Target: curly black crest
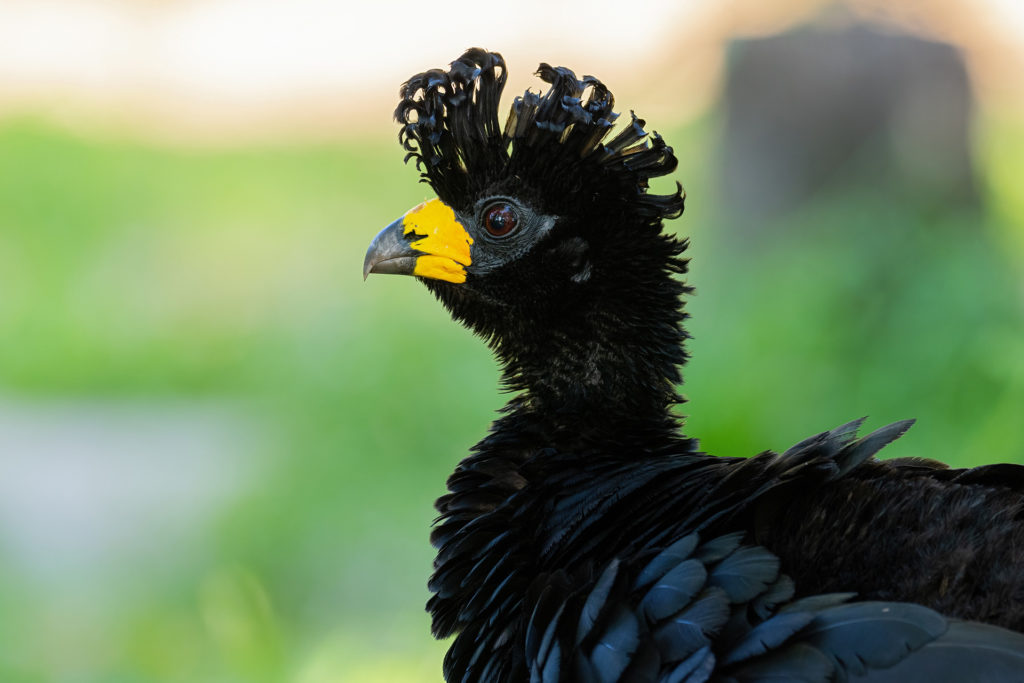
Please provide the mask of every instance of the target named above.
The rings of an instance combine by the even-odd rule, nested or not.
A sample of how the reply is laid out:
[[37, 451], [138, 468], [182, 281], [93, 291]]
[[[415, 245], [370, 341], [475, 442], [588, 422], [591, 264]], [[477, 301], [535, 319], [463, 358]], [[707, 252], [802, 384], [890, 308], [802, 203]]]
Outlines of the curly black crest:
[[657, 133], [647, 134], [642, 120], [633, 115], [631, 123], [605, 143], [619, 115], [613, 111], [614, 97], [600, 81], [590, 75], [578, 80], [571, 70], [542, 63], [536, 73], [550, 86], [543, 95], [528, 91], [515, 99], [503, 130], [498, 119], [499, 102], [506, 80], [506, 65], [501, 55], [473, 47], [452, 64], [448, 71], [434, 69], [414, 76], [402, 86], [395, 118], [402, 126], [398, 138], [408, 152], [406, 159], [414, 158], [424, 180], [430, 184], [441, 200], [457, 209], [504, 178], [529, 177], [538, 193], [555, 186], [560, 195], [545, 198], [555, 205], [582, 192], [611, 189], [620, 207], [625, 199], [632, 214], [650, 220], [676, 217], [683, 212], [684, 196], [681, 187], [669, 195], [648, 194], [648, 179], [671, 173], [678, 164], [672, 150]]

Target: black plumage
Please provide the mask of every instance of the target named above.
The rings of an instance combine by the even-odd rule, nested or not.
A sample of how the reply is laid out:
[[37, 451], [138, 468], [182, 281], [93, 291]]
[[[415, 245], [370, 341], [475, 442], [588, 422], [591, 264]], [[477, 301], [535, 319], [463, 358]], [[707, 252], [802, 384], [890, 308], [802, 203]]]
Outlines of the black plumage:
[[428, 606], [437, 638], [455, 637], [443, 666], [448, 681], [1024, 680], [1024, 522], [1024, 468], [1008, 464], [954, 471], [930, 459], [875, 460], [876, 453], [910, 428], [906, 420], [857, 439], [858, 420], [810, 438], [780, 455], [766, 452], [746, 460], [700, 454], [672, 411], [685, 355], [682, 306], [685, 243], [663, 232], [662, 221], [682, 214], [684, 194], [652, 195], [647, 182], [675, 170], [674, 152], [636, 116], [616, 133], [612, 94], [598, 80], [542, 64], [538, 72], [549, 89], [517, 98], [503, 128], [497, 114], [506, 68], [500, 55], [473, 48], [445, 70], [426, 71], [403, 85], [398, 111], [402, 143], [440, 199], [416, 208], [377, 235], [367, 254], [363, 271], [417, 274], [457, 319], [485, 339], [501, 362], [504, 384], [515, 393], [489, 433], [451, 475], [431, 540], [438, 550]]

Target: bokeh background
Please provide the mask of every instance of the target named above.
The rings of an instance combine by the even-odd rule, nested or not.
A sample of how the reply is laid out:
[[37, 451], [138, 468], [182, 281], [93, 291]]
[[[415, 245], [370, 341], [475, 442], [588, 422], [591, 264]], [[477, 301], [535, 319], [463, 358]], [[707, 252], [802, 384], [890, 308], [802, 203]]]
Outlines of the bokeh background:
[[744, 455], [775, 448], [865, 414], [871, 427], [914, 415], [919, 424], [886, 453], [935, 457], [961, 466], [1024, 459], [1024, 12], [1015, 0], [876, 2], [658, 0], [629, 2], [347, 3], [319, 0], [0, 0], [0, 680], [14, 682], [438, 681], [443, 644], [432, 642], [423, 607], [432, 554], [426, 537], [443, 480], [503, 405], [489, 353], [409, 278], [359, 277], [365, 247], [378, 229], [430, 194], [403, 162], [391, 116], [399, 83], [417, 71], [446, 64], [472, 44], [504, 52], [511, 72], [506, 101], [532, 83], [535, 64], [546, 60], [597, 75], [675, 146], [690, 203], [672, 228], [692, 237], [691, 363], [684, 388], [688, 429], [713, 454]]

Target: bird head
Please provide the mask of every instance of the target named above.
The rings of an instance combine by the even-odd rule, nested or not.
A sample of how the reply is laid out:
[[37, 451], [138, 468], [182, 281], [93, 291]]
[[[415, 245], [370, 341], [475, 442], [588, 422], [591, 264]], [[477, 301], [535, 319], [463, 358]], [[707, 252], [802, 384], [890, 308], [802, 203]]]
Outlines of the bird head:
[[[541, 64], [536, 74], [548, 85], [544, 93], [527, 92], [515, 98], [503, 127], [499, 119], [499, 101], [506, 79], [506, 66], [500, 54], [470, 48], [446, 70], [434, 69], [414, 76], [402, 86], [396, 115], [400, 142], [438, 197], [414, 208], [376, 235], [364, 260], [364, 277], [374, 272], [417, 275], [457, 318], [490, 342], [502, 358], [516, 375], [531, 357], [538, 368], [551, 363], [551, 347], [542, 340], [556, 338], [561, 354], [568, 348], [581, 360], [574, 377], [587, 376], [583, 357], [596, 354], [602, 337], [655, 337], [676, 348], [658, 351], [668, 365], [682, 362], [679, 296], [686, 288], [671, 276], [686, 270], [680, 255], [686, 244], [662, 232], [662, 219], [680, 216], [685, 202], [681, 186], [667, 196], [649, 193], [648, 180], [671, 173], [677, 165], [672, 149], [638, 117], [618, 126], [612, 93], [595, 77], [578, 78], [569, 69]], [[673, 380], [674, 368], [660, 373]]]

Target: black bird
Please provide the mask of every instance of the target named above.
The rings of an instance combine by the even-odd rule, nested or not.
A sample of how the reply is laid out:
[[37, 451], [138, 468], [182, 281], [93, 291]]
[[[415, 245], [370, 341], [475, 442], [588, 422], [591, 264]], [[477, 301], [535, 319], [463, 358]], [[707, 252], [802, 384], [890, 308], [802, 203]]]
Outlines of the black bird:
[[667, 196], [648, 192], [648, 181], [676, 169], [673, 151], [635, 115], [614, 133], [613, 96], [599, 80], [541, 63], [538, 73], [549, 88], [517, 97], [502, 128], [498, 104], [506, 78], [505, 63], [497, 53], [472, 48], [445, 70], [424, 71], [403, 85], [397, 113], [402, 144], [437, 195], [377, 234], [366, 255], [363, 272], [416, 275], [453, 314], [493, 348], [513, 396], [488, 434], [450, 476], [431, 541], [438, 550], [428, 606], [437, 638], [455, 636], [443, 667], [448, 681], [847, 681], [1024, 681], [1024, 468], [1005, 464], [956, 471], [930, 459], [874, 460], [874, 455], [910, 427], [908, 420], [857, 439], [858, 420], [807, 439], [780, 455], [769, 451], [745, 460], [699, 453], [673, 413], [684, 354], [685, 243], [663, 232], [663, 219], [679, 217], [685, 204], [681, 186]]

